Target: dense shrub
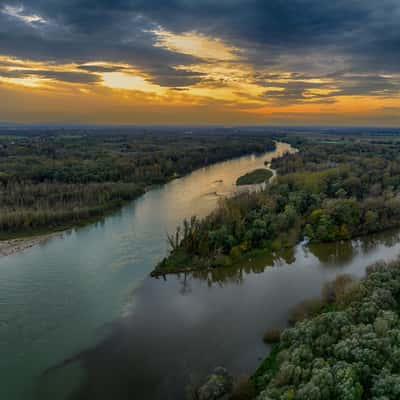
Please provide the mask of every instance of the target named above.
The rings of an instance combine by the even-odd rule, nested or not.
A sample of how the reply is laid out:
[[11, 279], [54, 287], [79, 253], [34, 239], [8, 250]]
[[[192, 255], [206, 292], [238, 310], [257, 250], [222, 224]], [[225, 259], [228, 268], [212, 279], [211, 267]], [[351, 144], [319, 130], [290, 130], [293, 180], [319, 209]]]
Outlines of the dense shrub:
[[279, 342], [281, 333], [281, 330], [279, 329], [273, 328], [268, 330], [264, 333], [263, 340], [264, 342], [268, 344], [275, 343]]
[[325, 304], [324, 301], [318, 298], [308, 299], [301, 302], [290, 308], [288, 315], [288, 322], [293, 325], [298, 322], [306, 319], [313, 316], [322, 310]]
[[249, 400], [253, 399], [256, 395], [255, 387], [254, 386], [248, 377], [240, 377], [234, 386], [232, 396], [231, 394], [230, 400]]

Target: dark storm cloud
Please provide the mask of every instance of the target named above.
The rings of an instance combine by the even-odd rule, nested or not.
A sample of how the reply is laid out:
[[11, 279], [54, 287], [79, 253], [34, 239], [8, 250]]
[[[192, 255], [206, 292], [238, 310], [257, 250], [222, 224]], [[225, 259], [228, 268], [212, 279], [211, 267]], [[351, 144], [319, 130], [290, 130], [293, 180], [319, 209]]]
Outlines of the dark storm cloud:
[[115, 65], [117, 66], [111, 66], [93, 65], [79, 65], [78, 68], [85, 71], [92, 72], [103, 73], [110, 72], [123, 71], [125, 68], [121, 66]]
[[312, 92], [312, 89], [323, 89], [327, 86], [325, 84], [304, 82], [300, 81], [298, 82], [292, 81], [282, 85], [277, 85], [278, 89], [267, 90], [262, 97], [266, 99], [271, 100], [276, 104], [281, 105], [285, 105], [304, 102], [321, 103], [331, 103], [335, 101], [332, 94], [316, 94]]
[[[397, 70], [400, 59], [400, 27], [398, 23], [400, 16], [400, 3], [396, 0], [338, 0], [332, 1], [310, 0], [222, 0], [218, 1], [204, 0], [141, 1], [130, 2], [130, 9], [135, 10], [150, 19], [175, 32], [180, 32], [193, 30], [225, 39], [229, 42], [247, 50], [246, 56], [254, 65], [262, 67], [284, 66], [293, 70], [304, 70], [327, 71], [343, 60], [358, 69], [374, 71], [378, 68], [386, 70]], [[105, 6], [112, 4], [104, 1]], [[124, 7], [129, 8], [124, 1]]]
[[99, 82], [102, 80], [98, 75], [88, 73], [68, 71], [62, 71], [40, 70], [31, 70], [25, 69], [23, 70], [0, 70], [0, 77], [9, 78], [24, 78], [31, 77], [45, 79], [49, 79], [61, 81], [69, 83], [74, 83], [89, 84]]
[[387, 77], [379, 75], [364, 75], [360, 76], [346, 75], [338, 78], [338, 82], [340, 85], [340, 89], [339, 94], [349, 96], [360, 96], [365, 95], [387, 97], [394, 97], [400, 95], [400, 77], [395, 78], [393, 77]]
[[[130, 63], [148, 72], [156, 83], [172, 87], [189, 85], [198, 82], [202, 77], [187, 71], [173, 69], [175, 65], [190, 65], [196, 62], [196, 58], [153, 46], [157, 39], [152, 31], [160, 26], [175, 33], [194, 31], [220, 38], [244, 50], [243, 57], [257, 69], [283, 70], [318, 76], [335, 72], [344, 68], [358, 74], [367, 73], [371, 75], [400, 72], [400, 4], [398, 0], [339, 0], [333, 1], [311, 0], [138, 0], [24, 0], [15, 4], [12, 0], [6, 3], [0, 1], [0, 10], [4, 5], [23, 6], [23, 16], [37, 15], [44, 21], [39, 23], [28, 23], [22, 19], [0, 11], [0, 53], [24, 58], [81, 63], [100, 60], [116, 63]], [[378, 87], [371, 87], [371, 83], [359, 78], [353, 86], [345, 79], [339, 78], [343, 81], [342, 93], [371, 91], [377, 93], [388, 83], [377, 79], [371, 79]], [[291, 99], [300, 98], [306, 89], [297, 84], [284, 89]], [[398, 87], [388, 89], [394, 92]]]
[[[202, 73], [185, 71], [186, 70], [177, 70], [168, 66], [158, 67], [152, 72], [157, 75], [157, 83], [163, 86], [168, 86], [170, 87], [192, 85], [200, 81], [203, 75]], [[147, 70], [151, 73], [152, 69]]]
[[[400, 77], [395, 78], [369, 74], [363, 75], [351, 74], [344, 72], [337, 73], [318, 77], [322, 82], [311, 82], [306, 80], [313, 78], [309, 75], [299, 74], [295, 74], [291, 76], [291, 80], [285, 83], [275, 83], [273, 79], [271, 80], [260, 81], [261, 84], [274, 86], [274, 89], [266, 90], [261, 97], [271, 101], [276, 104], [281, 105], [286, 105], [298, 103], [331, 103], [335, 102], [335, 97], [342, 96], [375, 96], [392, 98], [400, 95]], [[328, 77], [333, 80], [327, 80]]]
[[156, 27], [154, 23], [143, 18], [134, 12], [126, 12], [118, 8], [114, 10], [99, 3], [92, 8], [88, 4], [58, 1], [19, 2], [24, 8], [24, 16], [39, 15], [45, 22], [39, 24], [29, 23], [5, 12], [4, 1], [0, 6], [0, 54], [41, 61], [53, 61], [61, 63], [71, 62], [84, 63], [92, 61], [104, 61], [131, 64], [149, 73], [153, 78], [154, 82], [169, 86], [191, 84], [198, 79], [193, 73], [182, 70], [176, 72], [171, 66], [178, 65], [189, 65], [197, 60], [194, 57], [176, 53], [154, 46], [156, 37], [150, 30]]

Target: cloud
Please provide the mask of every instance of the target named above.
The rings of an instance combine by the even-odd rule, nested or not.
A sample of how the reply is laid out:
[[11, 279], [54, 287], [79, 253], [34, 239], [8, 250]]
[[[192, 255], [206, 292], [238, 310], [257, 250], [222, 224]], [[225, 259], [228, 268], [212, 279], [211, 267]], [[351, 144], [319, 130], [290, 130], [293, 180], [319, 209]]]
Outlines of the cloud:
[[68, 83], [90, 84], [97, 83], [101, 81], [101, 77], [99, 75], [81, 72], [67, 71], [39, 70], [19, 69], [17, 70], [0, 70], [0, 78], [9, 78], [13, 79], [30, 78], [34, 78], [56, 80]]
[[112, 63], [121, 63], [130, 65], [149, 73], [152, 82], [172, 85], [190, 85], [195, 81], [194, 74], [183, 70], [175, 72], [174, 65], [190, 65], [197, 61], [196, 57], [187, 54], [183, 54], [155, 46], [156, 35], [150, 31], [156, 27], [155, 23], [150, 21], [134, 12], [126, 12], [117, 8], [113, 10], [103, 6], [100, 2], [92, 6], [84, 3], [74, 4], [74, 2], [58, 1], [23, 2], [20, 9], [24, 10], [25, 15], [40, 15], [47, 23], [39, 26], [20, 22], [18, 18], [11, 18], [9, 14], [0, 13], [0, 54], [23, 59], [60, 63], [75, 63], [82, 64], [101, 61]]
[[348, 96], [363, 96], [367, 95], [371, 96], [390, 97], [398, 97], [400, 94], [400, 76], [386, 76], [378, 74], [353, 74], [349, 73], [341, 76], [337, 76], [337, 81], [341, 88], [338, 94]]
[[159, 67], [155, 69], [149, 69], [150, 73], [156, 74], [157, 78], [155, 82], [160, 85], [169, 87], [184, 86], [192, 85], [201, 81], [202, 73], [198, 72], [194, 72], [180, 69], [178, 70], [174, 68], [167, 66]]
[[284, 105], [307, 102], [308, 103], [333, 103], [335, 101], [333, 96], [339, 92], [325, 83], [319, 83], [303, 81], [290, 81], [284, 84], [278, 84], [275, 89], [269, 89], [263, 93], [262, 97], [273, 102], [275, 105]]
[[4, 5], [3, 9], [1, 11], [2, 13], [15, 18], [25, 23], [33, 25], [38, 23], [42, 24], [46, 23], [45, 19], [44, 19], [40, 16], [36, 14], [28, 14], [24, 13], [24, 7], [20, 6]]
[[155, 46], [164, 48], [184, 54], [188, 54], [205, 60], [230, 61], [237, 60], [239, 49], [233, 47], [226, 44], [219, 40], [196, 33], [190, 32], [186, 32], [182, 34], [175, 34], [161, 29], [153, 31], [157, 38]]
[[[88, 51], [88, 59], [101, 58], [109, 60], [134, 62], [143, 66], [152, 66], [155, 73], [157, 62], [170, 66], [191, 63], [190, 57], [173, 50], [153, 46], [161, 39], [153, 32], [160, 32], [160, 28], [169, 31], [170, 36], [198, 32], [208, 37], [223, 39], [232, 46], [244, 49], [250, 61], [258, 66], [283, 65], [289, 69], [298, 68], [326, 68], [327, 61], [338, 63], [345, 61], [360, 68], [370, 68], [376, 65], [389, 70], [398, 69], [394, 62], [399, 61], [398, 42], [400, 35], [400, 28], [398, 22], [400, 5], [397, 0], [385, 0], [378, 2], [371, 0], [338, 0], [334, 2], [322, 2], [318, 0], [293, 0], [289, 1], [275, 0], [221, 0], [217, 2], [209, 0], [130, 0], [125, 1], [91, 0], [24, 0], [16, 4], [7, 4], [8, 9], [15, 10], [14, 15], [37, 16], [48, 22], [43, 35], [30, 33], [30, 41], [33, 46], [32, 52], [20, 41], [30, 27], [12, 26], [6, 37], [17, 45], [14, 51], [19, 58], [22, 50], [30, 53], [29, 58], [36, 54], [44, 57], [73, 59], [84, 56], [84, 50]], [[12, 47], [0, 42], [0, 50], [7, 50], [6, 54], [12, 53]], [[323, 55], [322, 65], [314, 65], [319, 53]], [[9, 18], [7, 26], [13, 23]], [[60, 52], [54, 45], [59, 44]]]
[[86, 71], [91, 72], [103, 73], [110, 72], [114, 72], [124, 70], [126, 67], [118, 65], [103, 65], [91, 64], [87, 65], [83, 64], [85, 65], [80, 65], [76, 68]]
[[308, 103], [323, 104], [334, 103], [336, 98], [342, 96], [367, 96], [387, 98], [400, 98], [400, 75], [392, 76], [388, 76], [377, 74], [365, 74], [351, 73], [344, 71], [340, 71], [336, 73], [319, 76], [313, 76], [305, 74], [292, 74], [288, 76], [268, 75], [263, 79], [259, 77], [258, 84], [265, 86], [272, 86], [272, 89], [268, 89], [260, 96], [276, 105], [284, 105]]
[[[242, 97], [243, 101], [268, 102], [278, 106], [309, 103], [326, 104], [335, 102], [341, 96], [370, 96], [386, 98], [399, 96], [400, 52], [400, 3], [396, 0], [339, 0], [330, 2], [317, 0], [113, 0], [10, 0], [5, 3], [0, 0], [0, 54], [25, 60], [38, 61], [59, 65], [74, 64], [75, 71], [53, 71], [41, 68], [41, 75], [31, 69], [30, 76], [38, 76], [44, 79], [58, 79], [65, 82], [97, 84], [105, 73], [127, 73], [133, 68], [148, 84], [170, 88], [193, 88], [202, 94], [208, 86], [207, 96], [228, 96], [223, 88], [229, 88], [231, 97], [236, 84], [235, 98]], [[27, 72], [15, 72], [11, 64], [5, 73], [28, 76]], [[10, 61], [0, 61], [4, 69]], [[224, 63], [224, 70], [218, 69]]]

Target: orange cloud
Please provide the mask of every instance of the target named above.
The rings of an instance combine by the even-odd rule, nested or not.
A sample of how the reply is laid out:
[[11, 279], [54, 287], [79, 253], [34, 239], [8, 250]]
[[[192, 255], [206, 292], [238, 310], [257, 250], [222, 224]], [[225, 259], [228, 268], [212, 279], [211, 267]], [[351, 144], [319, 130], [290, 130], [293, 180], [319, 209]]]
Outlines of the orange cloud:
[[244, 58], [241, 50], [218, 39], [191, 32], [179, 35], [160, 29], [154, 32], [157, 38], [156, 46], [172, 51], [197, 57], [191, 65], [175, 65], [172, 71], [196, 74], [200, 78], [193, 82], [176, 88], [155, 83], [152, 74], [134, 65], [104, 62], [58, 64], [53, 62], [40, 62], [0, 56], [0, 98], [5, 99], [0, 110], [0, 120], [27, 122], [71, 122], [145, 124], [163, 123], [184, 124], [213, 123], [233, 124], [312, 123], [321, 124], [328, 123], [347, 124], [372, 123], [393, 125], [400, 122], [396, 110], [400, 109], [400, 99], [395, 85], [400, 79], [397, 75], [378, 76], [380, 92], [362, 94], [361, 84], [368, 81], [368, 77], [351, 76], [323, 77], [302, 76], [294, 71], [264, 70], [257, 69]]

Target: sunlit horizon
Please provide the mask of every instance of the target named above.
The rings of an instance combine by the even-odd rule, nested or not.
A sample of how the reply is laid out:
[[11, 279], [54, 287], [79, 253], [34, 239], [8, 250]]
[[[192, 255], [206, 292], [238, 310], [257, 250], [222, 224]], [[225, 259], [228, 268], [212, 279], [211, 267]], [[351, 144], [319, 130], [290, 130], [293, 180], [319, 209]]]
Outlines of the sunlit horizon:
[[[300, 1], [293, 2], [291, 7], [280, 4], [271, 7], [252, 2], [239, 2], [205, 9], [194, 3], [176, 9], [165, 2], [160, 8], [165, 12], [156, 12], [140, 4], [102, 5], [92, 9], [86, 5], [74, 11], [61, 1], [56, 7], [47, 1], [37, 4], [29, 1], [11, 2], [0, 6], [0, 34], [5, 40], [0, 41], [0, 121], [23, 123], [74, 123], [132, 125], [327, 125], [400, 126], [400, 73], [394, 48], [398, 31], [395, 15], [400, 15], [400, 6], [391, 0], [384, 8], [369, 2], [362, 4], [351, 3], [328, 7], [316, 7], [311, 0], [303, 10]], [[381, 37], [386, 26], [388, 37]]]

